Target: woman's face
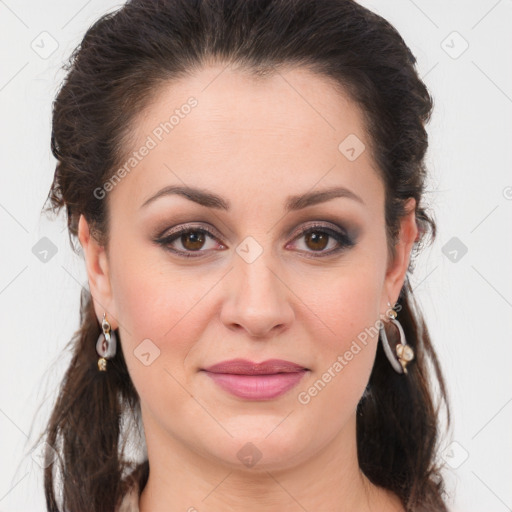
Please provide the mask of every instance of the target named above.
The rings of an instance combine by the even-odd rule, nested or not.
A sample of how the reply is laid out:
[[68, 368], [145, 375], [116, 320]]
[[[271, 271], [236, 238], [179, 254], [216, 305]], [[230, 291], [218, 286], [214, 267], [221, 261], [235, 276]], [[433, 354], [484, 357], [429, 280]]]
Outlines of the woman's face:
[[[414, 212], [402, 221], [402, 238], [395, 261], [388, 261], [384, 214], [384, 185], [375, 170], [362, 118], [355, 104], [335, 90], [327, 80], [300, 68], [258, 79], [218, 66], [210, 66], [190, 77], [166, 86], [134, 124], [123, 173], [96, 192], [109, 202], [111, 228], [108, 256], [88, 238], [86, 222], [80, 221], [80, 236], [86, 252], [90, 286], [99, 320], [105, 310], [114, 328], [118, 328], [127, 366], [140, 398], [149, 454], [168, 445], [219, 464], [280, 468], [292, 466], [331, 446], [355, 445], [355, 409], [368, 382], [375, 356], [379, 322], [399, 296], [416, 230]], [[303, 371], [279, 365], [261, 371], [274, 375], [247, 376], [246, 367], [222, 369], [216, 375], [204, 369], [237, 358], [257, 363], [275, 358], [297, 364]]]

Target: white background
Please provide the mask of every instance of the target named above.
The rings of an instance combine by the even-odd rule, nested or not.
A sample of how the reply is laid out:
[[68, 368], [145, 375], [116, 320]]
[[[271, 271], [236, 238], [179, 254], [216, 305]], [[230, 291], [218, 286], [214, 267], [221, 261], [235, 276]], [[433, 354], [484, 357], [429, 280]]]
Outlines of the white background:
[[[453, 468], [446, 475], [453, 498], [452, 511], [485, 512], [512, 510], [512, 374], [511, 370], [512, 294], [512, 151], [512, 0], [452, 1], [401, 0], [360, 2], [389, 20], [397, 28], [418, 59], [418, 68], [435, 100], [435, 112], [428, 128], [430, 139], [428, 164], [431, 175], [428, 197], [439, 227], [438, 240], [419, 257], [412, 281], [445, 372], [452, 401], [454, 427], [442, 454]], [[39, 214], [52, 180], [55, 162], [50, 152], [50, 106], [64, 75], [60, 68], [89, 26], [102, 14], [121, 4], [108, 1], [62, 0], [43, 1], [0, 0], [0, 106], [1, 110], [0, 195], [1, 260], [0, 271], [1, 356], [0, 389], [0, 512], [44, 510], [41, 471], [29, 452], [48, 415], [69, 356], [61, 351], [78, 325], [79, 294], [86, 277], [82, 260], [70, 250], [63, 216], [53, 222]], [[57, 246], [57, 254], [44, 264], [32, 252], [33, 246], [45, 235]], [[469, 249], [455, 262], [442, 251], [454, 236]], [[42, 47], [41, 37], [48, 52], [54, 39], [58, 47], [50, 56], [37, 54], [31, 45]], [[469, 46], [461, 55], [465, 40]]]

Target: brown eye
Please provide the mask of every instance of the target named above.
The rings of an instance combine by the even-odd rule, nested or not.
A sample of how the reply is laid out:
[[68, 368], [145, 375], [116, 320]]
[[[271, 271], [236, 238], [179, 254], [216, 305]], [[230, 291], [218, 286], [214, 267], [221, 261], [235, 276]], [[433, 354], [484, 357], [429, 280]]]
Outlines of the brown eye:
[[311, 231], [305, 235], [305, 241], [308, 247], [315, 251], [320, 251], [324, 250], [327, 246], [330, 235], [319, 231]]
[[180, 238], [182, 246], [187, 250], [196, 251], [201, 249], [204, 244], [206, 238], [203, 232], [197, 231], [189, 231], [182, 234]]
[[307, 256], [316, 257], [329, 256], [354, 246], [356, 242], [345, 232], [337, 229], [333, 229], [323, 225], [314, 225], [301, 228], [299, 235], [294, 238], [293, 245]]
[[187, 226], [183, 226], [163, 238], [155, 239], [155, 241], [166, 249], [180, 256], [189, 257], [195, 257], [204, 255], [205, 253], [209, 253], [211, 249], [226, 249], [223, 245], [218, 242], [216, 236], [206, 228], [198, 228]]

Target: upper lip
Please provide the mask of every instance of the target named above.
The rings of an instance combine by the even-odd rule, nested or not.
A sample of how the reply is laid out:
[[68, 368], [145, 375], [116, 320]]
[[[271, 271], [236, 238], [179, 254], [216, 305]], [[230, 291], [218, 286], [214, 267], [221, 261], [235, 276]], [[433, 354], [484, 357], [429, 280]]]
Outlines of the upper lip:
[[203, 370], [213, 373], [221, 373], [245, 375], [268, 375], [280, 373], [289, 373], [307, 370], [304, 366], [289, 361], [278, 359], [270, 359], [259, 363], [243, 359], [233, 359], [231, 360], [223, 361], [206, 368]]

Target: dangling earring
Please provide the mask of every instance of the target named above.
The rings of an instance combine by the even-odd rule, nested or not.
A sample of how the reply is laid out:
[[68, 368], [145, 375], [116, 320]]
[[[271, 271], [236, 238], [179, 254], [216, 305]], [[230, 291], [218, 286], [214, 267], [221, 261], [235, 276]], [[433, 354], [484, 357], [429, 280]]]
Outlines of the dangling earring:
[[100, 357], [98, 360], [98, 369], [101, 371], [106, 371], [107, 365], [107, 359], [113, 358], [116, 353], [116, 334], [111, 330], [111, 326], [106, 318], [106, 314], [104, 312], [102, 323], [102, 332], [99, 336], [96, 345], [96, 351]]
[[387, 313], [390, 319], [389, 323], [393, 323], [398, 329], [400, 337], [400, 344], [396, 345], [396, 358], [391, 349], [383, 324], [380, 327], [380, 335], [385, 353], [394, 370], [398, 373], [402, 373], [407, 374], [407, 370], [406, 367], [408, 363], [414, 359], [414, 351], [411, 346], [407, 344], [403, 329], [400, 323], [396, 318], [397, 314], [389, 302], [388, 303], [389, 309]]

